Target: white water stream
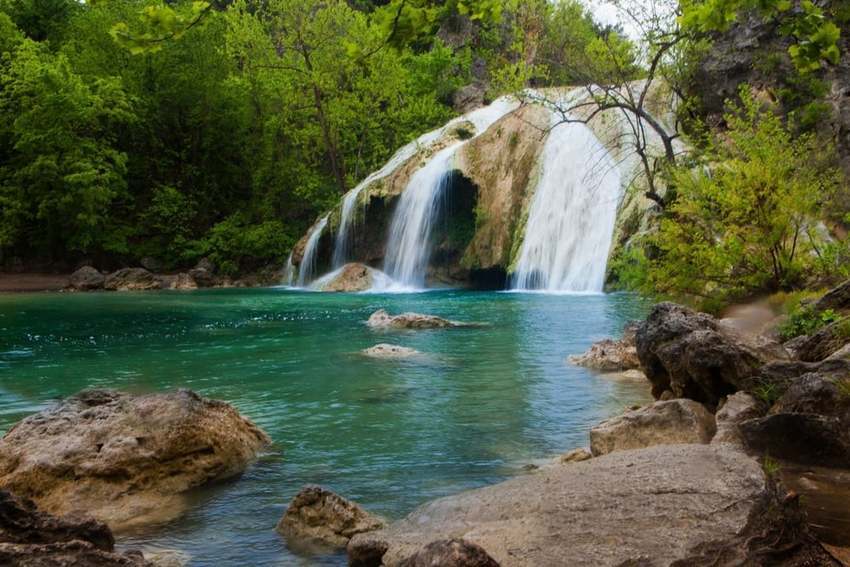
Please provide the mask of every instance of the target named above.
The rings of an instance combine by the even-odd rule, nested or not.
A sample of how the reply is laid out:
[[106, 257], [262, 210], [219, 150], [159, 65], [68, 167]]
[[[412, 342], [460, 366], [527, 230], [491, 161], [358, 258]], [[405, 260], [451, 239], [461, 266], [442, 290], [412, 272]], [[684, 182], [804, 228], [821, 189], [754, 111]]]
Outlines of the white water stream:
[[[470, 139], [458, 141], [436, 153], [423, 167], [414, 173], [401, 196], [394, 212], [389, 232], [384, 270], [395, 283], [395, 287], [401, 290], [423, 288], [432, 247], [431, 232], [440, 212], [439, 202], [445, 191], [453, 165], [453, 158], [458, 150]], [[460, 121], [470, 121], [475, 128], [475, 137], [487, 130], [491, 125], [518, 107], [519, 103], [511, 97], [501, 97], [488, 106], [471, 112], [449, 123], [446, 128]]]
[[619, 169], [607, 150], [587, 126], [580, 124], [560, 124], [549, 133], [541, 155], [541, 173], [529, 212], [524, 237], [512, 282], [513, 289], [555, 292], [602, 292], [606, 267], [618, 207], [621, 196], [621, 182]]
[[329, 215], [325, 215], [313, 226], [307, 240], [301, 262], [299, 266], [299, 271], [297, 283], [298, 287], [303, 287], [312, 280], [316, 269], [316, 259], [319, 241], [328, 221]]

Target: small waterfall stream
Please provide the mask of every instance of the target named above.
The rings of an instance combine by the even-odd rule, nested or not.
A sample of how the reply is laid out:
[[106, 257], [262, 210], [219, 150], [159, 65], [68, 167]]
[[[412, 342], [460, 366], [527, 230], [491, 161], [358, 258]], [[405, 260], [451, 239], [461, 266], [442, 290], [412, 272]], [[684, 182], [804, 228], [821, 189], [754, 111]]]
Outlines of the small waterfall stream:
[[541, 157], [542, 169], [529, 212], [524, 237], [512, 282], [513, 289], [573, 292], [602, 292], [606, 267], [621, 191], [620, 173], [614, 160], [588, 127], [582, 124], [561, 124], [550, 132], [543, 148]]
[[307, 241], [299, 268], [299, 272], [297, 282], [298, 287], [305, 287], [313, 278], [316, 268], [316, 258], [318, 250], [318, 245], [323, 232], [328, 222], [329, 215], [325, 215], [312, 228]]
[[[439, 213], [439, 201], [447, 186], [454, 156], [460, 147], [468, 142], [470, 138], [455, 143], [439, 151], [420, 169], [414, 173], [401, 196], [394, 212], [388, 237], [387, 252], [383, 269], [399, 289], [422, 289], [425, 285], [426, 272], [432, 249], [431, 233]], [[460, 118], [452, 121], [443, 130], [461, 121], [470, 121], [475, 128], [474, 138], [487, 130], [491, 125], [518, 107], [519, 102], [510, 97], [502, 97], [486, 107], [475, 110]]]

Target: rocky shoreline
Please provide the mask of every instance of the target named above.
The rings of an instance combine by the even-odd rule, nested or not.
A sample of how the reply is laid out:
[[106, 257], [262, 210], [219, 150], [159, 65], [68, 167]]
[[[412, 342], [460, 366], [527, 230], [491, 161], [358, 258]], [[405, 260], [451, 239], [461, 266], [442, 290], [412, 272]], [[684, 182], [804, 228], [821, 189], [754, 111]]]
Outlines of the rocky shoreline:
[[266, 287], [280, 284], [283, 279], [283, 273], [279, 268], [270, 267], [255, 273], [235, 277], [219, 274], [213, 264], [207, 260], [202, 260], [193, 268], [187, 271], [172, 273], [161, 273], [142, 267], [128, 267], [109, 272], [104, 272], [86, 264], [70, 274], [38, 273], [0, 273], [0, 292], [41, 292], [45, 291], [76, 292], [109, 291], [193, 290], [201, 288]]
[[[290, 547], [311, 554], [346, 549], [350, 566], [362, 567], [423, 566], [468, 567], [573, 565], [649, 566], [736, 565], [841, 565], [847, 562], [850, 533], [827, 535], [817, 519], [818, 505], [809, 503], [810, 477], [791, 475], [800, 467], [818, 467], [822, 479], [850, 472], [850, 334], [834, 323], [784, 345], [776, 337], [777, 319], [749, 326], [736, 318], [718, 319], [673, 303], [659, 303], [643, 322], [629, 325], [620, 340], [604, 340], [570, 361], [606, 372], [635, 372], [644, 375], [657, 401], [607, 419], [589, 430], [589, 448], [578, 448], [530, 472], [501, 483], [428, 502], [400, 520], [389, 523], [325, 488], [308, 485], [293, 499], [276, 528]], [[184, 493], [200, 485], [240, 474], [272, 440], [230, 406], [187, 391], [136, 396], [107, 390], [88, 390], [18, 423], [0, 441], [0, 560], [15, 565], [157, 565], [154, 557], [114, 552], [112, 530], [181, 515]], [[379, 310], [368, 321], [372, 329], [447, 329], [464, 323], [413, 313], [394, 315]], [[830, 309], [850, 321], [850, 285], [849, 281], [813, 304], [811, 309]], [[391, 344], [372, 348], [400, 357]]]

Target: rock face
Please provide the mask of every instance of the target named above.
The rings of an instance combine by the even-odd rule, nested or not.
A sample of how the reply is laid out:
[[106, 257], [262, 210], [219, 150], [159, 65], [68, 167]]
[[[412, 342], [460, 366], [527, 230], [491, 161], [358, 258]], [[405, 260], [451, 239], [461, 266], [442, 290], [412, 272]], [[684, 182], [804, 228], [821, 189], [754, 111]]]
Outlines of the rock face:
[[376, 532], [355, 536], [348, 546], [351, 565], [400, 566], [432, 541], [461, 538], [477, 545], [500, 564], [514, 567], [560, 565], [649, 565], [666, 565], [689, 557], [700, 543], [730, 539], [745, 527], [765, 488], [764, 476], [758, 463], [727, 445], [670, 445], [615, 453], [567, 466], [551, 467], [492, 486], [440, 499], [423, 505], [406, 518]]
[[319, 486], [310, 485], [304, 487], [293, 499], [277, 526], [277, 531], [283, 535], [292, 543], [305, 545], [317, 545], [338, 548], [344, 548], [352, 537], [358, 534], [377, 530], [386, 526], [383, 520], [366, 512], [357, 504]]
[[421, 352], [411, 348], [382, 343], [364, 350], [360, 353], [371, 358], [388, 359], [404, 359], [413, 357], [422, 356]]
[[0, 565], [13, 565], [23, 567], [120, 567], [154, 567], [145, 561], [141, 553], [135, 552], [115, 553], [113, 535], [106, 525], [89, 518], [78, 518], [56, 517], [38, 510], [32, 501], [16, 497], [8, 491], [0, 490]]
[[746, 392], [737, 392], [727, 398], [723, 404], [718, 410], [715, 416], [717, 431], [710, 443], [730, 443], [743, 448], [743, 442], [739, 428], [740, 423], [760, 417], [766, 412], [765, 405]]
[[815, 302], [814, 308], [819, 311], [830, 309], [837, 311], [850, 311], [850, 279], [830, 290]]
[[74, 289], [82, 291], [89, 291], [103, 288], [105, 279], [104, 275], [94, 268], [90, 266], [83, 266], [74, 272], [69, 279], [69, 286]]
[[715, 407], [722, 398], [741, 389], [766, 361], [762, 356], [721, 331], [715, 319], [709, 315], [697, 312], [677, 304], [666, 302], [657, 304], [637, 331], [636, 346], [641, 365], [652, 385], [652, 393], [658, 399], [668, 389], [675, 397], [688, 398]]
[[372, 269], [365, 265], [356, 263], [350, 263], [345, 265], [335, 277], [320, 287], [321, 291], [330, 292], [355, 292], [366, 291], [373, 287], [374, 282]]
[[587, 352], [581, 355], [570, 356], [569, 361], [574, 364], [604, 372], [615, 372], [639, 369], [640, 364], [635, 343], [637, 324], [628, 324], [624, 330], [623, 336], [620, 340], [606, 339], [594, 343]]
[[161, 282], [150, 272], [143, 268], [124, 268], [106, 276], [104, 283], [104, 288], [108, 290], [119, 291], [139, 291], [157, 289], [161, 288]]
[[589, 450], [585, 448], [576, 448], [558, 457], [556, 460], [559, 464], [564, 464], [583, 461], [591, 459], [593, 456]]
[[367, 321], [367, 325], [374, 329], [420, 329], [445, 328], [463, 326], [463, 324], [435, 316], [408, 312], [393, 316], [389, 315], [385, 310], [381, 309], [372, 314]]
[[109, 390], [87, 390], [51, 408], [26, 418], [10, 429], [0, 441], [0, 486], [32, 499], [44, 510], [54, 514], [85, 513], [107, 523], [113, 529], [176, 517], [184, 510], [183, 492], [208, 482], [234, 476], [242, 472], [270, 440], [265, 433], [227, 404], [203, 398], [188, 390], [136, 396]]
[[716, 432], [714, 416], [698, 403], [684, 398], [667, 401], [659, 401], [642, 408], [630, 411], [602, 422], [590, 431], [590, 445], [591, 453], [596, 456], [618, 451], [661, 445], [709, 443]]

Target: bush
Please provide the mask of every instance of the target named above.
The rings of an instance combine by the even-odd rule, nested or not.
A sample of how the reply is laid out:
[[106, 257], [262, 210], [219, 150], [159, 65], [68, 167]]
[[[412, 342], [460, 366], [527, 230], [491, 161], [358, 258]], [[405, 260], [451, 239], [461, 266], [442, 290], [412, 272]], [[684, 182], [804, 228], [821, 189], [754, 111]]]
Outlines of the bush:
[[798, 336], [809, 335], [830, 324], [840, 320], [841, 316], [832, 309], [819, 311], [810, 306], [802, 306], [789, 313], [787, 320], [779, 327], [780, 336], [784, 340], [789, 340]]
[[650, 290], [664, 294], [693, 297], [706, 304], [717, 305], [767, 292], [800, 288], [807, 284], [809, 276], [826, 277], [816, 272], [823, 264], [817, 260], [827, 238], [816, 228], [824, 214], [823, 206], [841, 185], [840, 171], [830, 163], [832, 151], [824, 151], [823, 144], [810, 135], [793, 137], [777, 115], [763, 110], [747, 89], [741, 89], [742, 106], [725, 115], [729, 130], [723, 135], [710, 136], [700, 168], [679, 167], [669, 171], [669, 182], [676, 190], [676, 199], [668, 208], [659, 230], [651, 239], [659, 257], [650, 263], [647, 286]]
[[268, 221], [257, 224], [250, 224], [240, 215], [234, 215], [213, 227], [205, 240], [203, 249], [222, 274], [233, 275], [247, 271], [254, 270], [269, 264], [282, 264], [288, 252], [294, 243], [294, 239], [287, 231], [283, 223], [276, 221]]

